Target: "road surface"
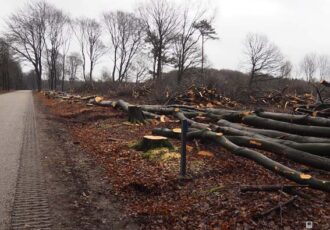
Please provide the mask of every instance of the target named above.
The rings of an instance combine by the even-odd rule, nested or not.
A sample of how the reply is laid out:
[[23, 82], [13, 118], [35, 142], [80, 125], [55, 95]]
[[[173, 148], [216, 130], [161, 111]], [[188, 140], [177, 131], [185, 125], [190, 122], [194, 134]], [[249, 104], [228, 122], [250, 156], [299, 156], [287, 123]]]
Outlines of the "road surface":
[[44, 188], [42, 174], [42, 170], [38, 153], [38, 147], [36, 139], [34, 105], [31, 91], [17, 91], [15, 92], [0, 95], [0, 229], [7, 229], [11, 228], [16, 229], [23, 227], [31, 228], [38, 227], [45, 230], [49, 225], [49, 217], [47, 211], [47, 201], [42, 192]]

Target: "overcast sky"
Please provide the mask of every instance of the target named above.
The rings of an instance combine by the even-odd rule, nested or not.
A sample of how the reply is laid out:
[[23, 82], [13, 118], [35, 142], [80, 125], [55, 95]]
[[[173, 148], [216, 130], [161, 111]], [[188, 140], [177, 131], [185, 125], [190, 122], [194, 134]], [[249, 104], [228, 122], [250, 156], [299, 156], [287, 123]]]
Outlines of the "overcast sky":
[[[243, 41], [247, 33], [252, 32], [260, 33], [266, 35], [272, 41], [277, 44], [285, 56], [295, 65], [299, 63], [303, 56], [307, 53], [313, 52], [321, 54], [330, 54], [330, 29], [328, 25], [330, 21], [330, 0], [214, 0], [214, 6], [211, 8], [217, 8], [217, 14], [215, 25], [217, 31], [221, 39], [218, 41], [209, 41], [206, 47], [206, 52], [212, 67], [219, 68], [236, 69], [240, 69], [242, 60]], [[107, 10], [120, 10], [134, 11], [136, 5], [139, 0], [47, 0], [51, 3], [69, 13], [72, 17], [85, 16], [100, 18], [101, 13]], [[3, 20], [12, 12], [23, 4], [26, 0], [0, 0], [0, 14]], [[108, 64], [105, 60], [99, 64], [99, 70]], [[0, 26], [3, 30], [3, 21]]]

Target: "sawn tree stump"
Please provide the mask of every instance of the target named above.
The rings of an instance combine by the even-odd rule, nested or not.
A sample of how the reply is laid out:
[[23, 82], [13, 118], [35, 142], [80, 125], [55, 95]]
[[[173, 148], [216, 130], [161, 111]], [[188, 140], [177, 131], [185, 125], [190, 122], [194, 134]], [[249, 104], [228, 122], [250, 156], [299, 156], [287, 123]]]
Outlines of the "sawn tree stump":
[[139, 123], [137, 124], [144, 123], [145, 123], [145, 117], [142, 111], [141, 107], [137, 106], [128, 106], [128, 115], [129, 119], [128, 117], [129, 122], [134, 123]]
[[144, 136], [142, 140], [136, 147], [137, 150], [146, 152], [147, 151], [158, 148], [169, 148], [167, 149], [173, 150], [174, 148], [172, 144], [169, 141], [167, 137], [159, 136]]

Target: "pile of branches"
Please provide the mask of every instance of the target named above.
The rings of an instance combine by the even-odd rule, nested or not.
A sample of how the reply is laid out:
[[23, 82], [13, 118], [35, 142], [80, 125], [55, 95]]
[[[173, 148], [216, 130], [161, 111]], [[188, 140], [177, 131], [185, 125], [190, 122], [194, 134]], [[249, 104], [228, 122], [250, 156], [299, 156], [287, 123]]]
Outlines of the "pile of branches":
[[269, 105], [274, 106], [278, 108], [289, 108], [296, 107], [303, 104], [311, 104], [315, 103], [315, 98], [312, 94], [308, 93], [306, 93], [302, 95], [298, 95], [288, 94], [286, 93], [287, 89], [287, 88], [282, 89], [284, 90], [261, 91], [257, 92], [253, 95], [250, 94], [249, 97], [251, 101], [252, 104], [260, 106], [263, 105]]
[[221, 96], [223, 95], [218, 94], [216, 89], [209, 88], [205, 87], [197, 87], [193, 85], [187, 90], [183, 93], [179, 94], [172, 98], [168, 101], [168, 104], [175, 104], [190, 105], [195, 106], [198, 108], [203, 108], [207, 107], [209, 108], [218, 107], [233, 108], [241, 105], [239, 103], [227, 97]]
[[[196, 108], [195, 106], [183, 105], [169, 105], [165, 106], [157, 105], [133, 105], [121, 100], [116, 101], [104, 100], [98, 96], [89, 100], [89, 104], [100, 106], [110, 107], [122, 110], [127, 113], [130, 122], [139, 122], [143, 123], [146, 119], [158, 119], [166, 123], [165, 116], [171, 116], [181, 121], [186, 119], [190, 126], [187, 136], [190, 139], [198, 139], [209, 140], [231, 152], [232, 154], [252, 160], [257, 164], [271, 171], [276, 174], [299, 184], [330, 193], [330, 181], [324, 180], [289, 167], [270, 158], [255, 149], [257, 149], [279, 155], [292, 161], [313, 168], [330, 172], [330, 119], [305, 115], [297, 115], [282, 113], [265, 112], [261, 110], [257, 111], [236, 111], [227, 109], [211, 108]], [[153, 130], [153, 135], [175, 138], [180, 138], [182, 130], [178, 129], [157, 128]]]
[[321, 87], [319, 87], [315, 84], [313, 85], [316, 90], [318, 96], [318, 100], [314, 100], [314, 102], [310, 103], [308, 103], [308, 101], [304, 103], [300, 103], [300, 105], [295, 106], [293, 111], [297, 114], [304, 114], [309, 115], [315, 117], [321, 117], [330, 118], [330, 103], [329, 99], [324, 99], [321, 94], [325, 89], [330, 88], [330, 83], [324, 80], [320, 82]]

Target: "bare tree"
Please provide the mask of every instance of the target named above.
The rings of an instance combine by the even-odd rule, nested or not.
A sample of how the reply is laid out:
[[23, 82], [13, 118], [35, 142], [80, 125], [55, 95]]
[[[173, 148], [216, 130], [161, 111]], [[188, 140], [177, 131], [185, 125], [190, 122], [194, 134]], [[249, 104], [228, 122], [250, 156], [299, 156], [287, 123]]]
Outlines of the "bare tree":
[[88, 79], [90, 83], [93, 83], [93, 72], [96, 65], [100, 59], [105, 53], [105, 47], [101, 41], [102, 29], [100, 25], [96, 20], [87, 18], [81, 18], [76, 21], [75, 26], [73, 26], [74, 31], [80, 46], [83, 64], [83, 74], [85, 81], [87, 80], [86, 71], [87, 57], [89, 64], [89, 74]]
[[116, 72], [118, 72], [117, 80], [121, 82], [122, 81], [127, 78], [127, 75], [134, 59], [138, 53], [143, 47], [143, 39], [144, 25], [141, 19], [137, 18], [133, 14], [120, 11], [115, 12], [111, 12], [103, 14], [103, 19], [111, 39], [111, 44], [113, 48], [113, 60], [114, 64], [113, 65], [112, 78], [114, 82], [116, 79]]
[[42, 56], [45, 44], [44, 40], [46, 29], [46, 21], [48, 4], [44, 1], [35, 2], [26, 4], [24, 8], [11, 15], [7, 21], [8, 31], [6, 36], [8, 39], [8, 43], [18, 56], [22, 58], [33, 66], [37, 79], [37, 87], [40, 92], [42, 85], [42, 75], [43, 71], [42, 60]]
[[292, 63], [289, 61], [285, 61], [280, 68], [280, 70], [279, 77], [283, 78], [287, 78], [290, 77], [291, 73], [292, 73], [293, 67]]
[[246, 57], [246, 64], [250, 71], [249, 88], [254, 83], [259, 80], [268, 76], [272, 76], [275, 77], [280, 75], [280, 72], [284, 62], [284, 58], [279, 49], [276, 45], [270, 42], [267, 37], [262, 35], [256, 34], [248, 34], [246, 38], [244, 43], [245, 47], [244, 53]]
[[217, 36], [217, 34], [213, 26], [212, 27], [212, 22], [211, 18], [210, 20], [203, 19], [194, 25], [199, 31], [202, 37], [202, 53], [201, 58], [202, 58], [201, 62], [201, 66], [202, 74], [204, 73], [205, 55], [204, 48], [205, 50], [205, 42], [208, 40], [214, 40], [219, 39]]
[[140, 18], [142, 18], [146, 28], [147, 36], [146, 42], [151, 45], [151, 51], [153, 55], [153, 77], [157, 79], [161, 79], [164, 64], [169, 63], [172, 61], [168, 52], [170, 49], [177, 34], [178, 22], [177, 12], [174, 6], [167, 0], [148, 0], [147, 4], [144, 5], [139, 8]]
[[[198, 25], [206, 15], [207, 11], [205, 9], [202, 5], [194, 5], [190, 2], [185, 4], [182, 10], [179, 11], [183, 13], [179, 17], [179, 21], [178, 32], [175, 40], [174, 41], [174, 55], [175, 67], [178, 68], [178, 74], [177, 79], [180, 83], [184, 74], [189, 68], [196, 67], [200, 62], [201, 53], [198, 44], [200, 38], [205, 36], [205, 33], [197, 33], [202, 29]], [[202, 61], [204, 60], [202, 56]]]
[[325, 55], [320, 55], [318, 59], [318, 64], [320, 80], [325, 80], [330, 78], [330, 61], [329, 56]]
[[0, 38], [0, 89], [4, 90], [17, 89], [22, 89], [23, 87], [23, 77], [22, 70], [20, 65], [15, 59], [13, 56], [9, 46], [5, 40], [5, 39]]
[[79, 67], [81, 67], [83, 62], [81, 58], [79, 53], [74, 52], [69, 55], [67, 59], [67, 62], [66, 67], [67, 65], [66, 71], [69, 77], [69, 81], [72, 82], [76, 80], [77, 78], [77, 73], [79, 69]]
[[307, 81], [310, 82], [314, 81], [315, 76], [318, 68], [317, 57], [317, 55], [313, 53], [309, 53], [311, 54], [306, 54], [300, 64], [300, 67], [303, 74], [304, 74]]
[[57, 82], [59, 78], [58, 67], [59, 60], [60, 50], [65, 44], [67, 41], [67, 30], [65, 30], [69, 21], [68, 17], [60, 10], [52, 6], [48, 6], [47, 10], [46, 25], [46, 36], [44, 37], [45, 41], [45, 46], [46, 56], [49, 72], [49, 85], [50, 89], [57, 89]]

